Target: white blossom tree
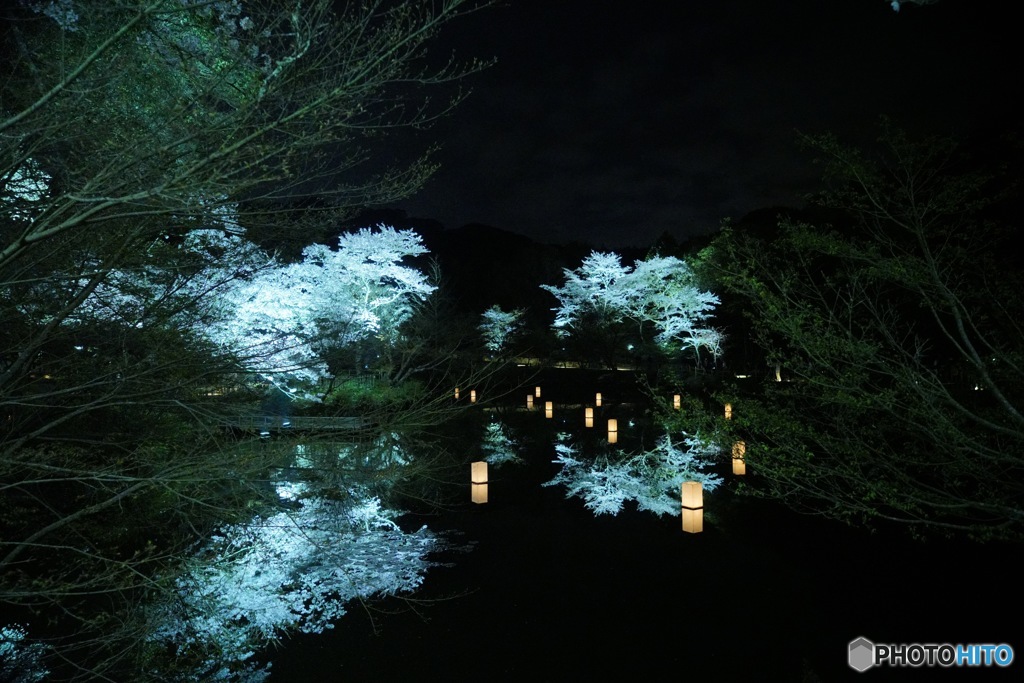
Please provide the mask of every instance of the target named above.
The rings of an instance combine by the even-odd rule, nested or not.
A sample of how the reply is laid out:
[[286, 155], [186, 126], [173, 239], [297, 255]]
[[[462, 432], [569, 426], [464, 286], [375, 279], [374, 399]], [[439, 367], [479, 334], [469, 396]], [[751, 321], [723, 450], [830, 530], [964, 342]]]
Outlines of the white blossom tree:
[[[251, 278], [237, 279], [218, 296], [227, 315], [203, 329], [205, 335], [248, 360], [249, 367], [267, 378], [293, 389], [315, 384], [329, 376], [328, 358], [337, 350], [372, 336], [387, 345], [396, 342], [402, 324], [412, 315], [416, 306], [436, 290], [422, 271], [404, 263], [427, 252], [418, 233], [381, 225], [375, 230], [366, 228], [339, 236], [336, 249], [318, 243], [303, 250], [302, 261], [262, 270]], [[314, 397], [307, 387], [305, 395]]]
[[499, 354], [506, 350], [511, 341], [522, 329], [522, 320], [525, 313], [525, 309], [515, 309], [506, 312], [499, 305], [493, 305], [481, 314], [482, 320], [478, 328], [483, 336], [485, 348], [493, 354]]
[[[564, 269], [565, 282], [562, 286], [541, 285], [559, 301], [552, 327], [563, 337], [589, 337], [588, 343], [599, 344], [603, 338], [611, 339], [613, 348], [625, 345], [627, 339], [636, 338], [644, 341], [645, 329], [653, 328], [652, 341], [670, 352], [698, 352], [705, 350], [716, 356], [721, 353], [722, 334], [706, 324], [720, 300], [715, 294], [698, 289], [689, 265], [677, 258], [654, 256], [637, 262], [634, 267], [623, 265], [619, 254], [592, 252], [576, 270]], [[630, 335], [624, 327], [627, 323], [634, 333]]]

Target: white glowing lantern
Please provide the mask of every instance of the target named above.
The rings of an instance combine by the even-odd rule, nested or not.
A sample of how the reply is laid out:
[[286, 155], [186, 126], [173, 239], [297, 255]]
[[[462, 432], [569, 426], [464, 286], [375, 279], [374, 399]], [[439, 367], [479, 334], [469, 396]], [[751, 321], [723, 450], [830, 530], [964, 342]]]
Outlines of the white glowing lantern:
[[460, 397], [460, 390], [457, 386], [454, 390], [454, 397], [457, 401]]
[[484, 461], [476, 461], [471, 463], [471, 501], [477, 504], [488, 503], [488, 464]]
[[745, 452], [745, 441], [738, 441], [733, 444], [732, 451], [733, 474], [738, 475], [746, 475]]
[[545, 418], [553, 418], [553, 403], [549, 401], [545, 403]]
[[731, 403], [726, 403], [724, 407], [724, 413], [725, 419], [732, 419], [732, 407]]
[[535, 397], [540, 398], [541, 396], [541, 387], [536, 385], [535, 390], [535, 394], [534, 392]]
[[608, 443], [617, 443], [617, 435], [618, 431], [617, 426], [617, 419], [609, 419], [607, 425], [608, 423]]
[[477, 394], [476, 390], [471, 390], [470, 395], [470, 402], [474, 404], [477, 400]]
[[703, 531], [703, 508], [693, 509], [682, 508], [681, 512], [682, 520], [682, 531], [689, 533], [699, 533]]
[[589, 407], [585, 409], [585, 426], [588, 428], [592, 428], [594, 425], [594, 409]]
[[781, 364], [776, 363], [775, 368], [775, 382], [782, 382], [781, 371]]
[[527, 395], [526, 400], [526, 406], [528, 410], [532, 410], [534, 407], [534, 399], [533, 395]]
[[471, 486], [471, 502], [477, 504], [484, 504], [488, 502], [488, 483], [473, 483]]
[[676, 410], [680, 410], [681, 406], [681, 397], [678, 393], [673, 396], [673, 408]]
[[703, 488], [701, 482], [691, 481], [681, 483], [681, 503], [682, 531], [689, 533], [700, 533], [703, 529]]
[[602, 406], [602, 396], [601, 392], [597, 392], [595, 398], [595, 404], [598, 408]]

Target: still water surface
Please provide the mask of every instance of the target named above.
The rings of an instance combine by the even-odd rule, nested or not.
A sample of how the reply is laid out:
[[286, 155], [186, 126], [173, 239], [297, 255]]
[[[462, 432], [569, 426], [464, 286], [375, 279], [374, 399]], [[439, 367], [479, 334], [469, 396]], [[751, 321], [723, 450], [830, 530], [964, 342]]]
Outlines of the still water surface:
[[[389, 599], [363, 606], [354, 604], [332, 632], [287, 640], [274, 658], [272, 681], [478, 681], [655, 680], [742, 681], [1019, 680], [1023, 660], [1004, 670], [871, 670], [859, 674], [846, 666], [847, 643], [861, 635], [877, 643], [1010, 643], [1024, 660], [1020, 565], [1006, 547], [910, 541], [900, 532], [867, 533], [732, 494], [733, 477], [707, 497], [704, 533], [683, 534], [679, 519], [637, 512], [630, 504], [617, 516], [594, 517], [578, 499], [566, 499], [562, 488], [541, 486], [558, 472], [553, 449], [554, 433], [565, 430], [582, 432], [582, 407], [544, 421], [543, 411], [480, 412], [480, 420], [503, 419], [518, 439], [523, 463], [491, 467], [487, 504], [470, 503], [469, 466], [454, 505], [435, 516], [409, 516], [403, 524], [453, 532], [456, 541], [473, 548], [468, 552], [451, 552], [438, 559], [452, 564], [429, 570], [422, 590], [408, 599]], [[621, 416], [628, 416], [629, 406], [618, 405]], [[642, 429], [634, 422], [634, 439]]]

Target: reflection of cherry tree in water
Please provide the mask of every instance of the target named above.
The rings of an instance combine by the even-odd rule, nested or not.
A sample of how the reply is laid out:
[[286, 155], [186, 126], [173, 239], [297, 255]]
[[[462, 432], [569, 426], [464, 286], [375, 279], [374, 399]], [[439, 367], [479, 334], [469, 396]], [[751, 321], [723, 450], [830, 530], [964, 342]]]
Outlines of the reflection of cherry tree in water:
[[720, 451], [719, 447], [696, 436], [683, 435], [681, 439], [675, 440], [668, 434], [662, 435], [653, 449], [634, 454], [613, 448], [611, 454], [602, 454], [591, 459], [581, 455], [579, 448], [569, 442], [569, 435], [562, 433], [556, 444], [556, 462], [562, 467], [561, 471], [543, 486], [562, 485], [566, 487], [566, 498], [581, 497], [585, 506], [597, 515], [605, 514], [618, 515], [626, 501], [634, 501], [639, 511], [648, 511], [660, 515], [680, 515], [679, 492], [683, 481], [700, 481], [706, 491], [714, 490], [723, 482], [721, 477], [707, 471]]
[[258, 681], [269, 675], [269, 665], [254, 661], [256, 651], [288, 632], [319, 633], [332, 627], [332, 622], [345, 614], [351, 600], [409, 592], [419, 587], [431, 563], [424, 558], [442, 547], [440, 539], [425, 527], [406, 534], [394, 520], [398, 513], [383, 508], [379, 499], [353, 488], [345, 502], [312, 497], [287, 510], [223, 528], [204, 545], [175, 582], [175, 596], [151, 609], [157, 626], [150, 641], [176, 648], [179, 660], [196, 662], [192, 670], [150, 672], [170, 680], [203, 680]]

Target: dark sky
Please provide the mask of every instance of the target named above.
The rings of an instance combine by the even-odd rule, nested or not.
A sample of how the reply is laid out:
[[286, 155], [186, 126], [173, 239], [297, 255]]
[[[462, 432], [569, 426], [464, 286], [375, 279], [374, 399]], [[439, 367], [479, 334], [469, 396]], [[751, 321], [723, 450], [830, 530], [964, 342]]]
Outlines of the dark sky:
[[885, 0], [633, 0], [627, 3], [596, 0], [509, 0], [452, 24], [440, 44], [462, 56], [497, 57], [497, 64], [470, 81], [474, 94], [429, 135], [443, 144], [440, 171], [420, 194], [396, 206], [414, 217], [437, 219], [451, 229], [474, 221], [517, 232], [551, 244], [576, 239], [607, 247], [647, 246], [666, 230], [678, 239], [715, 229], [725, 217], [738, 219], [751, 210], [777, 205], [800, 205], [803, 194], [815, 188], [818, 170], [797, 143], [797, 133], [833, 132], [854, 143], [871, 141], [880, 115], [888, 115], [904, 128], [962, 135], [1007, 119], [1021, 82], [1014, 3], [974, 0], [942, 0], [924, 7], [906, 3], [897, 14]]

